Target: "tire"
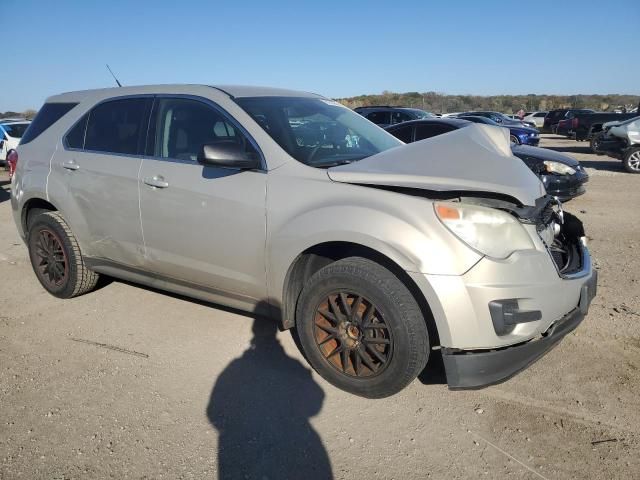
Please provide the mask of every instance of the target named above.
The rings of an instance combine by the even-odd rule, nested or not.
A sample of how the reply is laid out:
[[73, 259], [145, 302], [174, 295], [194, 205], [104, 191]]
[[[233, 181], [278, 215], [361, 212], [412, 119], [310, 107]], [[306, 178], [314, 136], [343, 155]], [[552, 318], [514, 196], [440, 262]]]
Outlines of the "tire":
[[32, 214], [29, 219], [27, 242], [31, 263], [36, 276], [44, 288], [51, 294], [59, 298], [72, 298], [94, 290], [100, 275], [90, 270], [86, 266], [77, 241], [63, 217], [59, 212], [44, 211], [45, 212]]
[[370, 398], [382, 398], [395, 394], [411, 383], [424, 368], [429, 357], [429, 339], [426, 323], [419, 305], [406, 286], [391, 272], [375, 262], [359, 257], [350, 257], [330, 264], [322, 268], [309, 279], [300, 296], [296, 311], [296, 333], [303, 353], [313, 368], [325, 379], [336, 387], [359, 396]]
[[590, 140], [590, 149], [593, 153], [598, 154], [597, 147], [599, 142], [602, 138], [603, 137], [605, 132], [601, 131], [593, 135], [592, 136]]
[[629, 173], [640, 174], [640, 147], [632, 147], [627, 150], [624, 155], [623, 160], [624, 169]]
[[513, 135], [510, 135], [510, 142], [515, 144], [516, 145], [520, 145], [521, 143], [517, 136]]

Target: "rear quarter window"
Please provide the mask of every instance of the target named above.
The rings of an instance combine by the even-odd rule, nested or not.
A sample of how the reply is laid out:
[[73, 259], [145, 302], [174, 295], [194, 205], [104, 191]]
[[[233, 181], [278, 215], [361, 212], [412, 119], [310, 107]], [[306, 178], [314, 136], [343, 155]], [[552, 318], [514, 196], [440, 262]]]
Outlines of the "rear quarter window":
[[22, 137], [20, 145], [26, 144], [32, 141], [45, 131], [77, 105], [77, 103], [45, 103], [36, 116]]

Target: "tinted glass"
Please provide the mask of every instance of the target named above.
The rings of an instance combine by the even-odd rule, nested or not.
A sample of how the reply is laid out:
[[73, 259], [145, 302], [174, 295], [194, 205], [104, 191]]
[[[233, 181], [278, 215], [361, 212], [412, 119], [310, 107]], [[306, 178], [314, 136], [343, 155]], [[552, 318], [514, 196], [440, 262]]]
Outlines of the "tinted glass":
[[82, 118], [67, 134], [65, 138], [67, 147], [72, 148], [80, 149], [84, 148], [85, 131], [88, 115], [89, 114], [85, 114]]
[[535, 114], [534, 117], [544, 117], [548, 114], [545, 112], [539, 112]]
[[408, 125], [410, 126], [399, 127], [389, 131], [393, 135], [397, 138], [406, 143], [411, 143], [413, 140], [413, 125]]
[[185, 99], [169, 99], [158, 99], [156, 110], [155, 120], [151, 130], [155, 132], [155, 141], [152, 154], [157, 157], [192, 161], [196, 162], [199, 154], [204, 144], [229, 143], [238, 144], [253, 155], [257, 155], [253, 147], [244, 134], [240, 131], [220, 112], [209, 105], [195, 100]]
[[456, 128], [446, 125], [431, 124], [429, 125], [418, 125], [416, 128], [415, 140], [417, 141], [429, 138], [443, 134], [451, 131]]
[[4, 124], [3, 127], [8, 135], [14, 138], [22, 138], [25, 132], [29, 125], [30, 124]]
[[391, 123], [390, 119], [391, 115], [389, 111], [380, 111], [376, 112], [372, 112], [365, 117], [372, 122], [379, 125], [387, 125]]
[[32, 141], [71, 110], [78, 103], [45, 103], [36, 116], [22, 137], [20, 144], [24, 145]]
[[297, 160], [308, 165], [322, 168], [356, 161], [402, 144], [399, 140], [350, 109], [335, 102], [319, 98], [293, 97], [249, 97], [234, 100], [288, 153]]
[[110, 101], [97, 106], [90, 112], [85, 137], [85, 150], [125, 154], [143, 154], [143, 145], [146, 134], [146, 113], [151, 100], [144, 98], [135, 98]]
[[413, 119], [409, 114], [402, 112], [392, 112], [391, 121], [392, 124], [402, 123], [403, 122], [408, 121]]

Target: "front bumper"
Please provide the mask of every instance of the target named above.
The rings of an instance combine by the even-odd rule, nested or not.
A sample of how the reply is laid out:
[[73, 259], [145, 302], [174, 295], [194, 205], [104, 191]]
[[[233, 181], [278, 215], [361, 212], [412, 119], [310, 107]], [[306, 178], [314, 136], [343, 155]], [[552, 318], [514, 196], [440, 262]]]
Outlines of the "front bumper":
[[576, 308], [551, 325], [541, 338], [517, 345], [494, 350], [470, 352], [444, 348], [442, 353], [449, 389], [469, 389], [486, 387], [507, 380], [533, 363], [559, 343], [566, 335], [574, 330], [582, 321], [589, 311], [589, 305], [596, 295], [598, 274], [595, 272], [582, 286], [579, 304]]
[[[485, 257], [462, 276], [409, 273], [425, 296], [437, 327], [440, 346], [443, 353], [448, 381], [451, 388], [476, 388], [505, 380], [539, 358], [554, 344], [575, 327], [586, 313], [590, 302], [595, 294], [597, 272], [593, 270], [590, 254], [582, 240], [576, 251], [580, 259], [572, 268], [561, 271], [544, 243], [537, 234], [535, 225], [527, 225], [536, 249], [514, 252], [509, 258], [502, 260]], [[501, 305], [501, 317], [496, 317], [496, 305]]]
[[442, 355], [448, 384], [450, 389], [475, 389], [499, 383], [509, 379], [535, 362], [560, 342], [563, 337], [575, 329], [581, 322], [588, 312], [589, 305], [596, 294], [597, 288], [597, 270], [582, 285], [579, 303], [576, 308], [555, 322], [544, 332], [540, 338], [524, 343], [499, 349], [480, 351], [467, 351], [443, 348]]
[[540, 137], [538, 136], [524, 136], [520, 138], [522, 144], [527, 145], [534, 146], [538, 146], [538, 145], [540, 141]]

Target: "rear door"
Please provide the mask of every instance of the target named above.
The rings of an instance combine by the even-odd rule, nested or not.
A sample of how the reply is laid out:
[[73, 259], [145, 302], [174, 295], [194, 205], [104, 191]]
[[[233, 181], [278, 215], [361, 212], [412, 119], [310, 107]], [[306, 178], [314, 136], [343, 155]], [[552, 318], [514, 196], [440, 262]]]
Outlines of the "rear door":
[[198, 154], [204, 144], [232, 141], [241, 145], [254, 154], [259, 155], [253, 142], [232, 118], [208, 100], [169, 96], [157, 98], [150, 124], [148, 154], [142, 165], [140, 176], [140, 201], [142, 224], [146, 248], [146, 268], [170, 279], [205, 288], [211, 294], [234, 298], [242, 305], [266, 298], [265, 267], [265, 219], [266, 171], [246, 171], [202, 165], [197, 162]]
[[72, 228], [81, 241], [88, 256], [103, 258], [123, 265], [138, 266], [142, 264], [144, 251], [138, 201], [138, 174], [142, 163], [152, 97], [130, 97], [106, 101], [99, 104], [80, 119], [65, 137], [65, 150], [63, 154], [56, 154], [53, 166], [56, 172], [65, 176], [69, 191], [68, 208], [65, 213]]

